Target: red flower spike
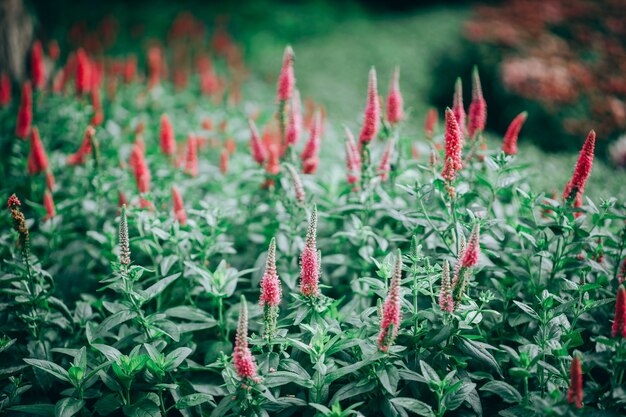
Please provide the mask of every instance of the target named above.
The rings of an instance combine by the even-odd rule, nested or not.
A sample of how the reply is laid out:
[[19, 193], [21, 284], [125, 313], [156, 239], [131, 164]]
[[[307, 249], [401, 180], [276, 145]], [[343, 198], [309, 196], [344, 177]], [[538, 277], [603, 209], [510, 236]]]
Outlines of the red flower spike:
[[615, 310], [611, 336], [614, 337], [621, 337], [626, 338], [626, 290], [623, 285], [620, 285], [617, 293]]
[[464, 135], [466, 119], [466, 113], [464, 107], [463, 101], [463, 97], [462, 82], [460, 76], [456, 81], [455, 86], [455, 90], [453, 98], [453, 104], [452, 111], [453, 111], [458, 125], [461, 132], [462, 136]]
[[154, 46], [149, 49], [148, 54], [148, 84], [149, 88], [155, 87], [160, 81], [161, 73], [163, 70], [162, 66], [162, 62], [161, 51], [159, 47]]
[[166, 114], [161, 115], [160, 134], [160, 144], [161, 152], [165, 155], [173, 155], [176, 149], [176, 145], [174, 133], [173, 128], [171, 122], [169, 118]]
[[280, 147], [276, 144], [270, 144], [268, 148], [268, 155], [267, 164], [265, 168], [267, 173], [271, 175], [277, 175], [280, 171]]
[[394, 270], [389, 289], [388, 295], [385, 301], [383, 309], [383, 316], [380, 324], [381, 330], [378, 339], [379, 349], [383, 352], [387, 352], [392, 345], [397, 335], [401, 320], [401, 296], [400, 292], [402, 276], [402, 256], [399, 249], [396, 256], [396, 261]]
[[304, 250], [301, 252], [300, 263], [300, 289], [303, 296], [308, 297], [317, 297], [319, 294], [319, 284], [320, 264], [316, 244], [317, 222], [317, 209], [314, 205], [311, 215], [307, 231]]
[[4, 107], [8, 105], [11, 101], [11, 81], [7, 73], [2, 73], [0, 76], [0, 107]]
[[583, 398], [583, 386], [582, 375], [581, 362], [579, 357], [575, 356], [571, 362], [570, 373], [570, 383], [567, 398], [568, 404], [574, 404], [576, 408], [580, 409], [584, 405], [582, 404]]
[[181, 227], [186, 225], [187, 217], [185, 210], [183, 201], [179, 191], [174, 185], [172, 189], [173, 208], [176, 220], [180, 223]]
[[446, 124], [445, 143], [445, 164], [442, 173], [443, 178], [450, 182], [454, 180], [457, 171], [462, 168], [461, 149], [461, 134], [454, 114], [451, 109], [447, 108], [445, 115]]
[[55, 217], [56, 213], [54, 203], [52, 196], [52, 195], [49, 190], [45, 190], [43, 204], [46, 211], [46, 215], [43, 219], [44, 222]]
[[482, 89], [477, 67], [474, 67], [472, 78], [472, 100], [469, 107], [469, 115], [468, 134], [470, 138], [474, 138], [480, 132], [484, 131], [487, 115], [487, 106], [483, 96]]
[[507, 155], [513, 155], [517, 154], [517, 146], [518, 136], [521, 129], [527, 117], [527, 112], [522, 112], [513, 119], [506, 131], [503, 142], [502, 149]]
[[137, 71], [137, 59], [135, 55], [131, 55], [130, 57], [125, 60], [124, 65], [123, 73], [124, 81], [127, 83], [133, 82], [135, 80]]
[[582, 196], [587, 181], [590, 175], [593, 163], [595, 143], [596, 136], [595, 131], [591, 130], [581, 150], [577, 164], [571, 180], [566, 187], [563, 196], [564, 200], [568, 200], [572, 197], [572, 193], [576, 193], [575, 199], [578, 199], [580, 194], [580, 205], [582, 205]]
[[361, 169], [361, 161], [359, 152], [353, 136], [350, 130], [346, 127], [344, 128], [346, 135], [347, 139], [346, 144], [346, 158], [347, 178], [348, 184], [356, 184], [359, 182]]
[[305, 167], [304, 172], [305, 174], [314, 173], [317, 166], [317, 162], [321, 141], [322, 122], [321, 113], [318, 111], [315, 116], [314, 121], [310, 128], [310, 134], [307, 142], [301, 155], [301, 158]]
[[295, 84], [295, 78], [293, 66], [294, 54], [291, 46], [287, 46], [284, 51], [282, 67], [278, 80], [277, 99], [278, 102], [284, 101], [285, 102], [289, 100], [292, 96]]
[[376, 72], [374, 68], [372, 68], [369, 73], [368, 91], [367, 100], [364, 116], [363, 125], [359, 138], [360, 144], [368, 143], [376, 137], [378, 133], [380, 125], [380, 104], [377, 89], [377, 83]]
[[38, 40], [36, 40], [33, 45], [31, 53], [31, 66], [32, 78], [33, 86], [37, 89], [42, 89], [45, 84], [45, 68], [42, 43]]
[[38, 130], [35, 126], [31, 131], [30, 142], [30, 151], [27, 163], [30, 176], [40, 172], [45, 172], [48, 168], [48, 159], [39, 134]]
[[249, 124], [251, 135], [251, 141], [250, 143], [253, 159], [261, 166], [268, 157], [266, 148], [261, 141], [258, 131], [254, 122], [252, 119], [249, 119]]
[[122, 191], [119, 191], [118, 194], [118, 207], [120, 208], [126, 205], [128, 205], [127, 199], [125, 195]]
[[33, 116], [32, 111], [32, 89], [30, 81], [26, 81], [23, 85], [20, 106], [18, 112], [16, 128], [16, 136], [24, 140], [30, 133]]
[[90, 91], [92, 84], [92, 74], [91, 63], [85, 51], [81, 47], [76, 54], [76, 90], [77, 94], [84, 94]]
[[92, 106], [94, 110], [94, 115], [92, 116], [91, 123], [92, 126], [98, 126], [102, 124], [104, 117], [103, 110], [101, 104], [100, 93], [99, 89], [95, 88], [91, 91]]
[[[145, 160], [144, 153], [140, 146], [134, 146], [131, 155], [131, 166], [133, 167], [136, 184], [139, 192], [144, 193], [149, 192], [150, 186], [151, 174]], [[142, 201], [142, 208], [147, 207]]]
[[[92, 150], [91, 142], [95, 131], [94, 127], [90, 125], [86, 129], [83, 141], [77, 152], [68, 156], [67, 161], [67, 165], [81, 165], [85, 163], [89, 154], [91, 154]], [[132, 159], [132, 152], [131, 157]]]
[[266, 266], [265, 271], [260, 283], [261, 293], [259, 304], [263, 306], [267, 305], [273, 307], [280, 305], [282, 296], [282, 289], [276, 266], [276, 247], [275, 238], [272, 238], [269, 247], [266, 262]]
[[254, 359], [248, 346], [248, 310], [245, 298], [241, 296], [239, 319], [236, 334], [235, 344], [232, 356], [233, 356], [233, 364], [239, 378], [247, 380], [248, 379], [257, 380], [257, 367]]
[[185, 166], [184, 170], [186, 174], [196, 177], [198, 173], [197, 143], [197, 141], [194, 135], [190, 134], [188, 137], [187, 145]]
[[395, 124], [399, 122], [403, 119], [404, 115], [403, 108], [403, 98], [399, 86], [399, 81], [400, 71], [398, 66], [394, 70], [390, 84], [389, 93], [387, 99], [387, 119], [391, 124]]
[[60, 56], [60, 50], [58, 42], [55, 40], [51, 40], [48, 44], [48, 55], [51, 60], [54, 61], [58, 60]]
[[474, 226], [469, 238], [467, 244], [463, 258], [461, 264], [461, 268], [469, 268], [474, 266], [478, 263], [478, 259], [480, 254], [480, 247], [479, 243], [480, 235], [480, 230], [479, 225], [477, 222]]
[[436, 108], [432, 108], [428, 110], [425, 121], [424, 128], [425, 133], [428, 139], [432, 139], [434, 132], [438, 119], [438, 114]]
[[230, 151], [226, 148], [222, 150], [220, 157], [220, 172], [225, 175], [228, 172], [229, 160]]
[[55, 183], [55, 179], [51, 171], [47, 169], [46, 174], [46, 186], [48, 190], [53, 191]]

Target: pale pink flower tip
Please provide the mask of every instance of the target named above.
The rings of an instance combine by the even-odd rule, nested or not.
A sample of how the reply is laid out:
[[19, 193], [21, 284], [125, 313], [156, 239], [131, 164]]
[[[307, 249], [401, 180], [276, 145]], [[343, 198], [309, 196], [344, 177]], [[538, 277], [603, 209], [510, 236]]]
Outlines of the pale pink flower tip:
[[443, 178], [449, 181], [453, 181], [458, 170], [462, 168], [461, 149], [461, 134], [454, 114], [451, 109], [447, 108], [445, 114], [446, 127], [445, 138], [445, 164], [442, 173]]
[[483, 96], [482, 89], [477, 67], [474, 67], [472, 81], [472, 100], [469, 109], [469, 118], [468, 133], [471, 138], [475, 137], [476, 134], [482, 132], [485, 128], [487, 113], [487, 107], [486, 102]]
[[381, 177], [381, 181], [387, 181], [389, 177], [389, 174], [391, 170], [391, 156], [393, 151], [394, 145], [394, 139], [389, 139], [384, 152], [382, 156], [380, 164], [377, 170], [378, 175]]
[[187, 143], [187, 147], [185, 165], [184, 169], [185, 173], [191, 176], [196, 177], [198, 174], [198, 169], [197, 146], [197, 140], [194, 134], [189, 134]]
[[361, 160], [359, 152], [353, 136], [351, 131], [346, 127], [344, 127], [345, 133], [347, 138], [346, 145], [346, 160], [347, 176], [347, 180], [349, 184], [356, 184], [359, 182], [361, 169]]
[[233, 355], [233, 363], [238, 376], [243, 379], [257, 379], [257, 367], [254, 359], [248, 346], [248, 311], [245, 298], [242, 295], [241, 299], [239, 319], [237, 328], [235, 344]]
[[43, 220], [45, 221], [53, 218], [56, 214], [54, 202], [51, 194], [50, 191], [46, 190], [44, 194], [44, 201], [43, 199], [45, 209], [46, 211], [46, 215]]
[[393, 124], [397, 123], [402, 120], [404, 116], [403, 107], [403, 98], [399, 86], [399, 80], [400, 72], [399, 67], [396, 67], [393, 73], [390, 85], [389, 93], [387, 99], [387, 119], [389, 123]]
[[300, 273], [301, 289], [302, 295], [309, 297], [316, 297], [319, 293], [319, 272], [320, 267], [316, 244], [317, 220], [317, 208], [314, 206], [310, 219], [306, 237], [305, 246], [301, 254], [301, 269]]
[[298, 143], [300, 137], [302, 125], [301, 103], [299, 91], [296, 89], [291, 99], [290, 104], [290, 109], [288, 123], [286, 131], [286, 141], [287, 145], [294, 145]]
[[378, 339], [378, 344], [381, 351], [386, 352], [393, 343], [397, 335], [401, 320], [401, 302], [400, 291], [402, 276], [402, 255], [398, 249], [393, 275], [390, 284], [388, 295], [385, 301], [383, 309], [383, 316], [380, 324], [381, 330]]
[[160, 136], [160, 144], [161, 150], [164, 155], [174, 155], [176, 148], [175, 138], [173, 128], [171, 122], [169, 118], [166, 114], [161, 115]]
[[462, 135], [464, 134], [466, 118], [466, 113], [464, 108], [463, 99], [462, 81], [461, 78], [457, 78], [455, 85], [455, 90], [453, 98], [453, 105], [452, 109], [456, 120]]
[[450, 272], [449, 263], [446, 261], [444, 261], [442, 273], [441, 291], [439, 295], [439, 305], [442, 310], [451, 313], [454, 311], [454, 304], [452, 296], [452, 291], [450, 277]]
[[287, 46], [284, 53], [282, 66], [278, 81], [278, 88], [277, 97], [278, 101], [288, 101], [291, 97], [293, 93], [295, 82], [295, 78], [293, 66], [294, 54], [291, 46]]
[[181, 224], [179, 225], [185, 226], [186, 224], [187, 218], [182, 197], [177, 187], [173, 186], [172, 191], [173, 207], [176, 220]]
[[267, 151], [265, 147], [261, 141], [258, 131], [254, 122], [252, 119], [249, 119], [249, 124], [251, 135], [251, 139], [250, 143], [253, 159], [261, 166], [268, 157]]
[[506, 131], [503, 142], [502, 149], [507, 155], [513, 155], [517, 154], [517, 146], [518, 136], [521, 129], [527, 117], [527, 112], [522, 112], [513, 119]]
[[369, 77], [367, 101], [364, 116], [363, 126], [359, 138], [359, 143], [368, 143], [376, 137], [378, 133], [380, 125], [380, 104], [377, 89], [377, 80], [375, 68], [372, 68], [369, 73]]
[[272, 238], [269, 247], [267, 256], [265, 272], [261, 280], [261, 290], [260, 305], [277, 306], [280, 304], [282, 295], [281, 283], [276, 268], [276, 247], [275, 238]]
[[[320, 150], [321, 140], [322, 120], [321, 113], [317, 110], [312, 125], [311, 123], [309, 138], [302, 152], [301, 157], [303, 164], [303, 172], [306, 174], [310, 174], [314, 173], [317, 167], [319, 150]], [[313, 169], [307, 168], [312, 166], [314, 167]]]

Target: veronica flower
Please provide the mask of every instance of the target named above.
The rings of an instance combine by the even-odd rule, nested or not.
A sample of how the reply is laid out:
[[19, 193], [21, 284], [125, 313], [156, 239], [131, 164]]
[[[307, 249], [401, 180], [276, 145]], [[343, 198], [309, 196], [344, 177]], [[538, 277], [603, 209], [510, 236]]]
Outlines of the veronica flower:
[[361, 168], [361, 161], [359, 153], [353, 136], [350, 130], [346, 126], [344, 129], [346, 134], [347, 140], [345, 145], [346, 149], [346, 160], [347, 176], [347, 180], [349, 184], [357, 184], [359, 180]]
[[384, 152], [381, 158], [380, 164], [377, 170], [378, 174], [381, 178], [381, 181], [387, 181], [389, 177], [389, 174], [391, 170], [391, 155], [393, 151], [394, 143], [394, 139], [389, 139]]
[[572, 177], [566, 186], [563, 196], [564, 201], [578, 198], [580, 195], [580, 202], [582, 205], [582, 196], [587, 181], [590, 175], [593, 163], [596, 134], [592, 129], [589, 134], [582, 148]]
[[26, 260], [29, 256], [29, 232], [24, 215], [21, 210], [21, 203], [15, 194], [12, 194], [7, 201], [7, 205], [11, 213], [13, 221], [13, 229], [18, 232], [19, 236], [18, 243], [22, 251], [22, 255]]
[[146, 162], [144, 154], [140, 146], [134, 146], [131, 155], [132, 166], [134, 169], [134, 174], [137, 187], [140, 193], [144, 193], [149, 192], [150, 186], [151, 174]]
[[455, 90], [453, 98], [453, 105], [452, 110], [455, 116], [462, 137], [464, 134], [466, 119], [466, 113], [464, 107], [463, 101], [463, 97], [462, 82], [460, 76], [455, 83]]
[[173, 128], [171, 122], [169, 118], [166, 114], [161, 115], [160, 134], [160, 142], [161, 152], [165, 155], [173, 155], [176, 149], [176, 145], [174, 133]]
[[274, 336], [276, 329], [276, 325], [278, 314], [278, 308], [281, 302], [282, 294], [281, 283], [277, 272], [276, 263], [276, 247], [275, 238], [272, 238], [269, 247], [266, 262], [266, 266], [265, 271], [260, 283], [261, 289], [260, 304], [264, 309], [264, 321], [265, 335], [270, 339]]
[[197, 143], [196, 137], [192, 134], [189, 134], [187, 142], [186, 158], [185, 162], [185, 166], [184, 170], [186, 174], [196, 177], [198, 173]]
[[444, 261], [443, 265], [441, 291], [439, 295], [439, 305], [442, 310], [451, 313], [453, 312], [455, 307], [452, 296], [452, 291], [450, 279], [450, 270], [448, 261]]
[[476, 223], [473, 228], [465, 250], [461, 266], [464, 268], [469, 268], [475, 266], [478, 262], [480, 251], [479, 239], [480, 237], [480, 230], [479, 225], [480, 224]]
[[438, 119], [438, 114], [436, 108], [432, 108], [427, 111], [424, 126], [424, 130], [427, 138], [432, 139], [434, 132]]
[[278, 102], [287, 102], [292, 96], [295, 83], [295, 78], [293, 66], [294, 54], [291, 46], [287, 46], [284, 51], [282, 67], [278, 80], [277, 99]]
[[[95, 134], [95, 129], [91, 125], [86, 128], [84, 137], [80, 147], [75, 153], [68, 156], [67, 159], [67, 165], [77, 165], [84, 164], [88, 155], [92, 152], [92, 139]], [[131, 154], [131, 158], [134, 156]]]
[[173, 208], [176, 220], [179, 222], [182, 227], [186, 225], [187, 218], [182, 197], [177, 187], [173, 186], [171, 190], [172, 192]]
[[446, 124], [445, 141], [445, 164], [441, 176], [449, 182], [451, 182], [455, 179], [457, 171], [461, 169], [462, 165], [461, 152], [461, 133], [455, 118], [454, 114], [451, 109], [447, 108], [445, 115]]
[[294, 92], [290, 102], [290, 109], [289, 116], [286, 133], [286, 145], [294, 145], [298, 143], [300, 137], [303, 120], [302, 119], [301, 108], [300, 95], [297, 89]]
[[92, 84], [91, 80], [92, 74], [91, 75], [92, 70], [90, 61], [87, 55], [81, 47], [76, 54], [76, 92], [79, 94], [83, 94], [89, 92]]
[[398, 66], [394, 70], [390, 84], [389, 93], [387, 99], [387, 119], [391, 124], [395, 124], [402, 120], [404, 116], [403, 107], [403, 98], [399, 86], [399, 81], [400, 71]]
[[29, 174], [33, 175], [37, 173], [47, 171], [48, 167], [48, 159], [39, 134], [38, 130], [35, 126], [31, 131], [30, 140], [30, 151], [27, 163]]
[[254, 122], [252, 119], [249, 119], [249, 124], [251, 135], [251, 139], [250, 143], [253, 159], [260, 165], [262, 165], [268, 157], [266, 148], [261, 141], [258, 131]]
[[44, 194], [43, 204], [46, 211], [46, 215], [43, 219], [44, 222], [48, 220], [53, 218], [56, 214], [54, 203], [52, 196], [52, 195], [49, 190], [46, 190]]
[[521, 129], [527, 117], [527, 112], [522, 112], [513, 119], [506, 131], [503, 142], [502, 149], [507, 155], [515, 155], [517, 152], [517, 146], [518, 136]]
[[229, 157], [230, 153], [228, 149], [224, 148], [221, 153], [220, 156], [220, 163], [219, 168], [220, 166], [220, 172], [225, 175], [228, 171], [229, 161]]
[[389, 289], [388, 295], [385, 301], [383, 309], [383, 317], [380, 324], [381, 330], [378, 339], [379, 350], [386, 352], [392, 345], [397, 335], [401, 320], [401, 301], [400, 292], [402, 276], [402, 256], [399, 249], [396, 256], [396, 261], [394, 270]]
[[33, 117], [32, 108], [32, 89], [30, 81], [26, 81], [23, 85], [22, 90], [21, 100], [18, 112], [16, 127], [16, 136], [23, 139], [27, 137], [30, 132]]
[[31, 53], [31, 68], [33, 84], [36, 89], [43, 89], [45, 82], [45, 69], [42, 45], [40, 41], [36, 40], [33, 45]]
[[483, 131], [485, 127], [487, 114], [487, 106], [483, 96], [482, 89], [477, 67], [474, 67], [472, 75], [472, 100], [469, 107], [469, 117], [468, 134], [472, 139], [479, 133]]
[[377, 89], [377, 83], [376, 72], [374, 68], [372, 68], [369, 73], [368, 91], [367, 100], [364, 116], [363, 125], [359, 138], [359, 142], [362, 144], [371, 142], [377, 135], [380, 127], [380, 104]]
[[11, 101], [11, 81], [7, 73], [3, 72], [0, 76], [0, 107], [4, 107], [8, 105]]
[[623, 285], [619, 285], [616, 302], [613, 325], [612, 326], [612, 337], [622, 337], [626, 338], [626, 291]]
[[291, 178], [294, 189], [296, 203], [300, 206], [303, 206], [305, 201], [305, 193], [303, 185], [300, 177], [298, 173], [295, 169], [291, 164], [284, 164]]
[[316, 244], [317, 222], [317, 210], [314, 205], [311, 215], [306, 235], [305, 246], [301, 254], [300, 261], [301, 268], [300, 271], [300, 283], [302, 296], [310, 297], [317, 297], [319, 294], [319, 278], [320, 266]]
[[129, 243], [129, 236], [126, 211], [126, 206], [124, 203], [121, 208], [119, 228], [118, 227], [119, 245], [119, 262], [123, 265], [129, 265], [131, 262], [130, 255], [131, 255]]
[[301, 155], [301, 158], [303, 162], [303, 172], [306, 174], [311, 174], [316, 171], [319, 160], [318, 156], [321, 142], [321, 136], [322, 124], [321, 113], [318, 111], [310, 128], [310, 132], [309, 139], [305, 145], [304, 149]]
[[568, 403], [574, 404], [576, 408], [580, 409], [584, 405], [582, 404], [583, 398], [583, 386], [582, 375], [581, 362], [579, 357], [575, 356], [571, 362], [570, 373], [570, 383], [567, 398]]
[[257, 379], [257, 367], [254, 359], [248, 346], [248, 311], [245, 298], [242, 294], [240, 305], [239, 319], [236, 334], [235, 344], [232, 356], [233, 356], [233, 363], [238, 376], [242, 379]]

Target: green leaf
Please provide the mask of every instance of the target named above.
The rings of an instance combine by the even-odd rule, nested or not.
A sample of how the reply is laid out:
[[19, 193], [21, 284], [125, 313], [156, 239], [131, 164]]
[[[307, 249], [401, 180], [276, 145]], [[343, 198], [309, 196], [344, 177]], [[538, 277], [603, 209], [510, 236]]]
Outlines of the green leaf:
[[461, 406], [466, 400], [471, 392], [475, 390], [476, 384], [472, 383], [468, 381], [459, 381], [458, 386], [452, 390], [448, 391], [444, 397], [444, 401], [446, 408], [450, 410], [454, 410]]
[[499, 365], [493, 356], [490, 352], [486, 350], [485, 346], [489, 346], [461, 337], [456, 338], [459, 342], [458, 344], [461, 351], [472, 357], [477, 360], [487, 365], [496, 371], [500, 375], [502, 375], [501, 369]]
[[143, 398], [132, 405], [123, 407], [124, 415], [128, 417], [162, 417], [158, 405], [149, 399]]
[[75, 398], [65, 398], [56, 403], [55, 409], [55, 417], [70, 417], [74, 415], [80, 411], [83, 407], [85, 403], [83, 400], [79, 400]]
[[9, 410], [38, 416], [51, 417], [55, 415], [55, 404], [33, 404], [31, 405], [19, 405], [10, 407]]
[[134, 319], [138, 314], [129, 310], [122, 310], [115, 313], [103, 320], [93, 333], [92, 339], [97, 340], [110, 330], [119, 325], [129, 320]]
[[115, 348], [114, 347], [102, 344], [92, 344], [93, 349], [94, 348], [103, 354], [109, 361], [113, 361], [117, 362], [122, 355], [120, 351]]
[[165, 358], [166, 363], [165, 370], [170, 371], [175, 369], [192, 353], [192, 349], [186, 347], [182, 347], [176, 349], [168, 354]]
[[521, 309], [527, 314], [536, 319], [536, 320], [540, 320], [540, 318], [537, 312], [529, 306], [528, 305], [515, 300], [513, 302]]
[[208, 402], [212, 402], [214, 398], [210, 395], [201, 393], [194, 393], [196, 394], [191, 394], [183, 397], [178, 400], [175, 405], [177, 409], [182, 409], [200, 405]]
[[144, 299], [143, 301], [144, 303], [149, 301], [158, 295], [165, 290], [165, 288], [178, 278], [182, 274], [177, 273], [160, 280], [145, 290], [143, 292]]
[[403, 408], [416, 414], [420, 416], [427, 417], [435, 417], [435, 414], [432, 409], [431, 406], [425, 403], [418, 400], [406, 397], [398, 397], [390, 400], [393, 404]]
[[481, 391], [485, 391], [493, 393], [497, 395], [504, 401], [508, 403], [518, 404], [522, 401], [522, 397], [518, 390], [511, 385], [506, 382], [502, 381], [495, 381], [495, 380], [487, 383], [480, 388]]
[[67, 371], [58, 365], [52, 362], [44, 360], [36, 359], [23, 359], [26, 363], [50, 374], [63, 381], [69, 382], [69, 376]]
[[422, 374], [422, 376], [426, 379], [428, 383], [433, 382], [437, 384], [441, 384], [441, 380], [439, 376], [435, 370], [428, 364], [422, 360], [420, 360], [420, 367]]

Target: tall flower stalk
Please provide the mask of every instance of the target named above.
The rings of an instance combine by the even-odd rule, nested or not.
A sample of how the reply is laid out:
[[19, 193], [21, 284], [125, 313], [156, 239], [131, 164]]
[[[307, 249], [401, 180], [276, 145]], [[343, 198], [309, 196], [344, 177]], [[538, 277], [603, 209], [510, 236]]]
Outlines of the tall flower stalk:
[[398, 250], [394, 269], [387, 297], [384, 304], [382, 319], [380, 325], [381, 329], [378, 338], [378, 343], [379, 349], [383, 352], [387, 352], [392, 345], [397, 335], [401, 320], [401, 297], [400, 292], [402, 276], [402, 253]]
[[257, 367], [248, 345], [248, 310], [245, 297], [241, 295], [239, 318], [236, 334], [235, 347], [232, 355], [233, 359], [233, 364], [237, 374], [242, 380], [255, 380], [258, 378], [257, 373]]
[[311, 214], [305, 241], [305, 246], [301, 254], [300, 261], [301, 266], [300, 275], [300, 282], [301, 292], [303, 296], [316, 298], [319, 294], [319, 278], [320, 266], [316, 243], [317, 223], [317, 208], [314, 206]]
[[281, 285], [276, 266], [276, 245], [275, 238], [271, 238], [266, 261], [265, 271], [260, 284], [261, 287], [260, 304], [263, 308], [264, 336], [270, 345], [276, 333], [279, 308], [281, 302], [282, 294]]

